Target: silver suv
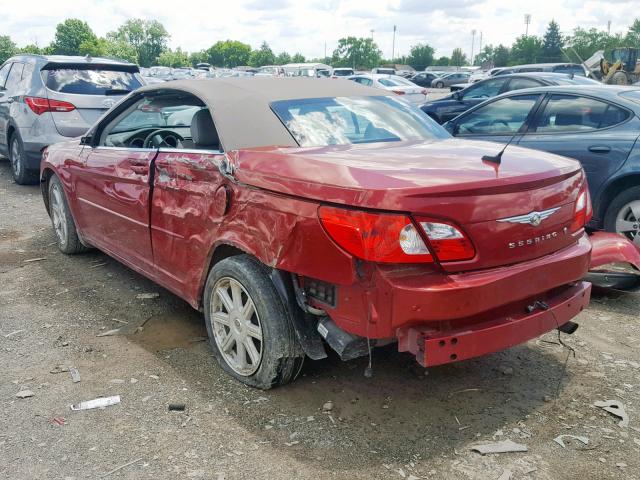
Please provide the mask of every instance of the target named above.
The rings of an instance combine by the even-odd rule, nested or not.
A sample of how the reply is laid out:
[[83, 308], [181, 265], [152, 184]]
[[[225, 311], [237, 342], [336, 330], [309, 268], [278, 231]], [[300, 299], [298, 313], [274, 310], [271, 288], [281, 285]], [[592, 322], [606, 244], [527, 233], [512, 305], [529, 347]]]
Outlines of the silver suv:
[[0, 155], [8, 156], [11, 162], [13, 177], [18, 184], [37, 183], [42, 150], [51, 144], [82, 135], [106, 111], [125, 95], [144, 84], [137, 65], [126, 62], [99, 58], [64, 56], [18, 55], [7, 60], [0, 68]]

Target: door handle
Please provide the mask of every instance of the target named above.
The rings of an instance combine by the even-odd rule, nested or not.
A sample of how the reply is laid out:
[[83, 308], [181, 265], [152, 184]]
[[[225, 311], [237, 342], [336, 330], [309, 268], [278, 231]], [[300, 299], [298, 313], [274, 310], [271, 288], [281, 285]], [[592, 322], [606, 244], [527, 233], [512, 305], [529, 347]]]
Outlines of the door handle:
[[591, 152], [596, 153], [608, 153], [611, 151], [611, 147], [604, 145], [593, 145], [595, 146], [591, 146], [587, 149]]

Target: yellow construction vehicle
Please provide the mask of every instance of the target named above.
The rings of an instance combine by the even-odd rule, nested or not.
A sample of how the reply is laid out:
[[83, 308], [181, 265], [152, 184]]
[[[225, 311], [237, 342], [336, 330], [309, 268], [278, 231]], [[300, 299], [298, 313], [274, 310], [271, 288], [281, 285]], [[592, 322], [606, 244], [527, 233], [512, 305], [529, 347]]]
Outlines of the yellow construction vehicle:
[[616, 48], [611, 51], [611, 56], [612, 62], [607, 61], [604, 57], [600, 59], [600, 70], [602, 74], [602, 82], [606, 84], [619, 85], [629, 85], [640, 81], [640, 64], [637, 63], [638, 59], [638, 48]]

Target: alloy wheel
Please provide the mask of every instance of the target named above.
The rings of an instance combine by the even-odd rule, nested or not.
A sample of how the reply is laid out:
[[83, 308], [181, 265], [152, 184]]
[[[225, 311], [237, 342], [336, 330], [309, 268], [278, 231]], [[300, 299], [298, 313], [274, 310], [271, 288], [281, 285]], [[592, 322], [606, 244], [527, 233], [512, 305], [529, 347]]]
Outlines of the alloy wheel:
[[65, 208], [63, 194], [59, 185], [57, 184], [52, 186], [51, 193], [50, 205], [52, 216], [52, 221], [55, 232], [59, 242], [62, 245], [66, 244], [68, 235], [65, 212]]
[[261, 323], [252, 298], [241, 283], [231, 277], [223, 277], [217, 281], [214, 287], [210, 307], [210, 316], [213, 335], [217, 346], [225, 361], [233, 371], [243, 376], [250, 376], [258, 370], [263, 356], [263, 333]]
[[616, 220], [616, 232], [623, 235], [633, 242], [636, 246], [640, 247], [640, 200], [633, 200], [622, 207], [618, 213]]
[[15, 178], [20, 177], [22, 166], [19, 144], [17, 139], [14, 139], [11, 144], [11, 148], [10, 159], [12, 168]]

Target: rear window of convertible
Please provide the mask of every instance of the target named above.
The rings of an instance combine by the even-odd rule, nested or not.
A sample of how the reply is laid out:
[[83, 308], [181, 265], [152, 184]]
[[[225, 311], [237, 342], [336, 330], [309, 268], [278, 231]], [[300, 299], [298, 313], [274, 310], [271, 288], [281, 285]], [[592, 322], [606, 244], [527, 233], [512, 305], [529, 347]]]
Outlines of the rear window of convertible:
[[319, 146], [411, 140], [429, 140], [449, 137], [448, 133], [417, 108], [391, 96], [366, 96], [364, 97], [345, 97], [284, 100], [271, 103], [272, 109], [300, 146]]

